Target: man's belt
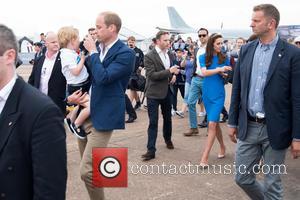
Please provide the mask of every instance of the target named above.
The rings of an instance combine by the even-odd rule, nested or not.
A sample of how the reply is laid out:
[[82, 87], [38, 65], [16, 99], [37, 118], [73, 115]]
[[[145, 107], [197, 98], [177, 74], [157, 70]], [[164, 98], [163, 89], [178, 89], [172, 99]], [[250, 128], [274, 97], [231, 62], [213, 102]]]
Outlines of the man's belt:
[[249, 115], [248, 116], [248, 120], [254, 122], [264, 124], [266, 123], [266, 118], [263, 118], [253, 117]]

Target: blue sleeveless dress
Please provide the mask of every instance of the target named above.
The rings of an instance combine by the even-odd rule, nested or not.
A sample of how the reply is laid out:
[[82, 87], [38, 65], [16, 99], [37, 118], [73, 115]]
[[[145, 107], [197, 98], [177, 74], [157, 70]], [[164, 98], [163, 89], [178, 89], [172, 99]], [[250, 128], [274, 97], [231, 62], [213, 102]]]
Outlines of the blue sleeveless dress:
[[[221, 75], [217, 74], [214, 75], [205, 77], [203, 81], [203, 85], [202, 89], [203, 95], [203, 100], [204, 104], [207, 114], [207, 120], [210, 121], [215, 122], [219, 122], [220, 116], [220, 114], [223, 108], [225, 99], [225, 96], [224, 81]], [[222, 64], [218, 64], [218, 58], [217, 56], [213, 56], [212, 64], [208, 67], [207, 66], [207, 70], [214, 69], [218, 68], [216, 67], [229, 66], [230, 64], [229, 59], [225, 58], [227, 59]], [[201, 68], [206, 67], [205, 64], [205, 58], [206, 54], [202, 54], [199, 58]]]

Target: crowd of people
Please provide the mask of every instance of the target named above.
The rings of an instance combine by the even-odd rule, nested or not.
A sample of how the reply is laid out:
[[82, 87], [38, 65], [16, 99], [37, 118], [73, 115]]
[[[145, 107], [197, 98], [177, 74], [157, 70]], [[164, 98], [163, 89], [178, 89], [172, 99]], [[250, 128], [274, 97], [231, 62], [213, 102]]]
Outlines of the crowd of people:
[[[229, 47], [227, 42], [220, 33], [211, 33], [205, 28], [200, 28], [198, 32], [199, 42], [195, 44], [190, 37], [185, 42], [180, 35], [176, 37], [165, 31], [159, 31], [145, 55], [136, 45], [136, 40], [133, 36], [129, 37], [126, 45], [117, 38], [122, 25], [120, 17], [114, 12], [104, 12], [97, 15], [95, 28], [90, 28], [80, 43], [79, 32], [75, 27], [63, 27], [56, 33], [41, 34], [41, 41], [35, 43], [36, 55], [32, 61], [33, 67], [27, 85], [15, 72], [18, 48], [13, 31], [4, 25], [0, 25], [0, 128], [2, 136], [0, 140], [0, 196], [9, 199], [65, 199], [67, 175], [65, 125], [78, 139], [78, 146], [81, 158], [80, 165], [80, 175], [86, 186], [90, 199], [104, 199], [103, 188], [95, 188], [92, 183], [92, 149], [98, 147], [107, 147], [114, 130], [125, 128], [125, 123], [133, 123], [138, 118], [137, 114], [145, 99], [149, 122], [146, 154], [141, 155], [143, 161], [155, 160], [160, 106], [163, 119], [163, 136], [167, 149], [172, 150], [176, 147], [172, 140], [172, 115], [185, 118], [188, 111], [189, 129], [182, 135], [190, 138], [200, 133], [198, 127], [202, 128], [207, 127], [207, 138], [199, 165], [204, 169], [208, 168], [210, 152], [216, 138], [219, 143], [218, 159], [226, 157], [226, 151], [221, 128], [219, 123], [228, 121], [229, 138], [237, 144], [235, 161], [237, 167], [244, 164], [248, 170], [261, 160], [269, 166], [283, 164], [288, 146], [294, 158], [300, 157], [300, 91], [298, 87], [300, 79], [300, 38], [295, 38], [295, 46], [280, 39], [276, 32], [280, 19], [279, 11], [271, 3], [254, 6], [251, 25], [254, 35], [250, 39], [237, 38], [233, 48]], [[253, 172], [249, 174], [236, 173], [235, 181], [251, 199], [283, 199], [283, 190], [279, 174], [267, 174], [263, 184], [259, 183]], [[224, 106], [225, 96], [224, 84], [232, 83], [232, 90], [229, 114]], [[199, 114], [204, 120], [198, 125], [196, 107], [198, 103], [200, 108]], [[183, 100], [182, 107], [178, 109], [178, 89]], [[18, 193], [14, 189], [16, 184], [20, 188]], [[140, 91], [145, 95], [142, 99], [139, 95]], [[129, 118], [125, 120], [125, 111]]]

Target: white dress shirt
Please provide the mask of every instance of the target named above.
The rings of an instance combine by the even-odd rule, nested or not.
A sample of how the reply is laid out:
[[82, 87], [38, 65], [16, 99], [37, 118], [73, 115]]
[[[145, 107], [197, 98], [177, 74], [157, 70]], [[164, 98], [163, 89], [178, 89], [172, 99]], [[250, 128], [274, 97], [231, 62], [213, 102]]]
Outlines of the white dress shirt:
[[194, 72], [198, 75], [203, 76], [200, 64], [200, 56], [204, 54], [206, 51], [206, 45], [204, 46], [200, 46], [197, 52], [196, 59], [197, 57], [197, 60], [196, 65], [197, 63], [196, 72]]
[[48, 53], [46, 51], [45, 58], [41, 71], [41, 74], [39, 90], [43, 93], [47, 95], [48, 95], [48, 83], [51, 76], [51, 75], [58, 52], [51, 57], [47, 57]]
[[17, 77], [17, 75], [15, 75], [0, 91], [0, 116], [1, 114], [3, 109], [10, 94], [15, 84]]
[[101, 43], [99, 46], [101, 51], [100, 54], [100, 60], [102, 63], [107, 53], [110, 49], [118, 40], [118, 37], [116, 40], [104, 47], [105, 46]]
[[166, 50], [165, 52], [161, 50], [158, 46], [155, 46], [155, 48], [157, 52], [158, 53], [161, 60], [164, 65], [165, 69], [169, 69], [170, 67], [170, 62], [169, 55], [168, 55]]

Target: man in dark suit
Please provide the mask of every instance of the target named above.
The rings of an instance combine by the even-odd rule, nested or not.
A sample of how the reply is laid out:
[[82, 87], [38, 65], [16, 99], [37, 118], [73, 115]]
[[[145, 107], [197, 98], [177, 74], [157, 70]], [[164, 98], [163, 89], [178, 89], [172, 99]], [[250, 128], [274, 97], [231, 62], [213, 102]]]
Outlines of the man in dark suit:
[[49, 32], [46, 37], [46, 41], [45, 46], [46, 44], [47, 49], [46, 53], [37, 59], [34, 63], [32, 71], [28, 81], [28, 83], [35, 87], [45, 94], [48, 95], [61, 110], [64, 115], [66, 111], [66, 105], [65, 101], [66, 95], [66, 80], [62, 72], [61, 62], [58, 41], [57, 36], [54, 32]]
[[172, 66], [172, 63], [167, 51], [169, 47], [169, 32], [159, 31], [156, 36], [156, 46], [149, 53], [145, 55], [144, 63], [146, 71], [146, 82], [145, 95], [147, 99], [148, 114], [149, 118], [147, 152], [142, 157], [144, 161], [150, 160], [155, 158], [155, 154], [156, 150], [155, 146], [157, 137], [158, 121], [158, 114], [159, 104], [161, 107], [163, 118], [163, 133], [164, 139], [168, 149], [174, 149], [174, 147], [171, 138], [172, 131], [171, 110], [171, 93], [169, 85], [172, 80], [173, 84], [176, 80], [176, 76], [179, 72], [178, 66]]
[[28, 62], [33, 65], [36, 60], [43, 55], [42, 48], [43, 48], [43, 44], [39, 42], [35, 42], [33, 45], [34, 47], [35, 55], [33, 59]]
[[[280, 177], [281, 167], [284, 163], [285, 156], [287, 148], [291, 146], [292, 155], [296, 158], [300, 155], [300, 92], [299, 88], [300, 82], [300, 50], [280, 39], [276, 32], [280, 17], [279, 11], [272, 4], [262, 4], [254, 7], [251, 26], [253, 31], [258, 37], [258, 39], [242, 47], [240, 51], [240, 56], [235, 69], [232, 92], [229, 121], [230, 133], [230, 137], [233, 142], [237, 142], [236, 163], [236, 182], [247, 194], [252, 199], [283, 199], [283, 190]], [[255, 177], [255, 169], [262, 157], [263, 163], [273, 172], [265, 174], [264, 184], [260, 184]]]
[[63, 122], [63, 117], [58, 107], [47, 97], [34, 88], [27, 84], [20, 78], [17, 77], [15, 70], [15, 62], [18, 50], [16, 38], [11, 30], [4, 25], [0, 25], [0, 127], [0, 199], [15, 199], [30, 200], [34, 199], [49, 200], [65, 200], [65, 195], [67, 174], [66, 161], [66, 137]]
[[91, 134], [87, 134], [87, 140], [83, 140], [79, 141], [79, 146], [82, 157], [80, 168], [81, 176], [85, 183], [91, 200], [97, 200], [104, 199], [103, 188], [95, 188], [92, 184], [92, 149], [95, 147], [106, 147], [114, 129], [125, 129], [125, 91], [131, 74], [134, 67], [135, 60], [135, 56], [134, 52], [118, 39], [118, 34], [121, 28], [121, 19], [117, 14], [110, 12], [104, 12], [99, 14], [96, 20], [97, 39], [100, 43], [100, 52], [98, 52], [94, 41], [91, 36], [86, 36], [84, 44], [90, 55], [90, 68], [92, 79], [91, 98], [90, 105], [91, 115], [90, 113], [91, 123], [89, 119], [84, 125], [86, 132]]

